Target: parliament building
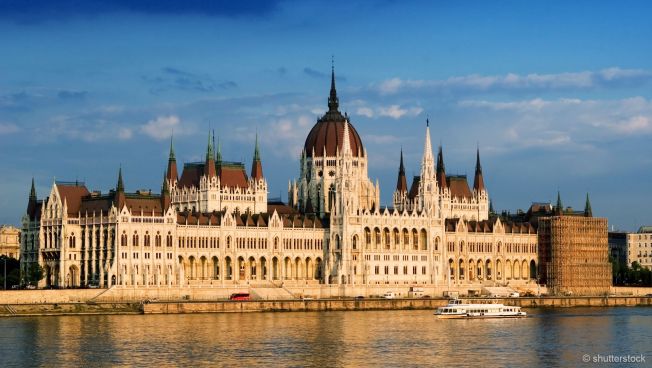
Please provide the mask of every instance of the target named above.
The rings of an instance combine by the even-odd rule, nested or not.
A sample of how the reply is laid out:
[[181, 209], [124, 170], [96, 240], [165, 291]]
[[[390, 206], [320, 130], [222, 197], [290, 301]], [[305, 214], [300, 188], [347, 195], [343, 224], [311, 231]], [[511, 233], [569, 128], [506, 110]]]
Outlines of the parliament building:
[[160, 195], [147, 191], [127, 192], [120, 169], [115, 188], [107, 193], [92, 192], [81, 182], [54, 182], [46, 197], [38, 200], [33, 180], [26, 213], [22, 220], [21, 261], [24, 273], [35, 261], [44, 268], [45, 277], [40, 286], [77, 287], [82, 286], [155, 288], [248, 285], [387, 285], [449, 287], [515, 286], [536, 283], [539, 257], [536, 226], [526, 221], [511, 221], [492, 214], [478, 150], [475, 159], [475, 173], [472, 184], [463, 176], [446, 174], [442, 146], [434, 155], [429, 126], [425, 126], [419, 177], [406, 178], [402, 152], [396, 151], [398, 176], [391, 206], [380, 206], [380, 184], [368, 178], [368, 152], [348, 115], [340, 113], [333, 72], [327, 110], [308, 133], [299, 161], [298, 177], [288, 184], [288, 203], [268, 200], [268, 187], [257, 137], [250, 171], [243, 163], [226, 161], [209, 135], [204, 161], [183, 164], [180, 176], [172, 142]]

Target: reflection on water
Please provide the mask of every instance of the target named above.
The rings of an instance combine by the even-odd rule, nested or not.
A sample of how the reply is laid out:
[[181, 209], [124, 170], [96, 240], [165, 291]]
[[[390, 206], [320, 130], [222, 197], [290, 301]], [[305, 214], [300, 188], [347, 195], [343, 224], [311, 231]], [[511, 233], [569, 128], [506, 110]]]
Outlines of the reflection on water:
[[232, 365], [341, 367], [346, 366], [435, 366], [450, 365], [476, 367], [481, 363], [483, 367], [500, 366], [561, 366], [581, 366], [583, 354], [645, 354], [652, 362], [652, 308], [574, 308], [570, 309], [527, 310], [532, 317], [525, 319], [486, 320], [437, 320], [430, 311], [326, 312], [302, 313], [263, 313], [125, 316], [73, 316], [0, 319], [0, 358], [4, 366], [213, 366]]

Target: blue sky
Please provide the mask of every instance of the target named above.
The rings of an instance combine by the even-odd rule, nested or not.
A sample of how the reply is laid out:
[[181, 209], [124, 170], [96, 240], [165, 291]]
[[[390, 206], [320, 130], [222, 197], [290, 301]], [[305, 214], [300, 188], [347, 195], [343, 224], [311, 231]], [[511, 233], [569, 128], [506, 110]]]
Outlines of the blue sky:
[[172, 129], [179, 163], [202, 159], [209, 127], [219, 136], [225, 159], [251, 163], [256, 130], [260, 137], [264, 171], [270, 185], [270, 196], [286, 195], [287, 182], [298, 174], [298, 153], [309, 130], [326, 108], [331, 58], [334, 54], [341, 109], [348, 112], [370, 156], [370, 177], [381, 181], [381, 200], [388, 205], [395, 185], [400, 146], [404, 148], [407, 174], [418, 174], [426, 117], [430, 116], [433, 144], [442, 143], [448, 173], [473, 174], [476, 145], [480, 147], [486, 183], [496, 210], [526, 209], [532, 201], [553, 201], [559, 188], [565, 205], [581, 208], [589, 191], [595, 215], [607, 217], [614, 227], [629, 230], [651, 223], [652, 139], [652, 37], [651, 6], [643, 2], [533, 2], [275, 1], [226, 2], [184, 1], [34, 1], [0, 0], [0, 150], [2, 175], [0, 179], [0, 223], [18, 224], [26, 206], [30, 180], [34, 176], [40, 198], [48, 193], [53, 180], [85, 180], [90, 189], [106, 191], [115, 185], [118, 167], [122, 165], [127, 189], [160, 188]]

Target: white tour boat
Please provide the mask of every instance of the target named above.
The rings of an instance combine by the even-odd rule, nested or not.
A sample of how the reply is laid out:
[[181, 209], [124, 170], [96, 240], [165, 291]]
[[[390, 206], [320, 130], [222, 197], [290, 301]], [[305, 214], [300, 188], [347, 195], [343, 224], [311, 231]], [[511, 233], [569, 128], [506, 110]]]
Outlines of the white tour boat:
[[521, 311], [521, 307], [511, 306], [495, 303], [487, 303], [475, 304], [465, 303], [458, 299], [454, 299], [449, 301], [448, 305], [442, 307], [438, 307], [435, 313], [436, 317], [441, 319], [484, 318], [511, 318], [526, 317], [528, 313]]

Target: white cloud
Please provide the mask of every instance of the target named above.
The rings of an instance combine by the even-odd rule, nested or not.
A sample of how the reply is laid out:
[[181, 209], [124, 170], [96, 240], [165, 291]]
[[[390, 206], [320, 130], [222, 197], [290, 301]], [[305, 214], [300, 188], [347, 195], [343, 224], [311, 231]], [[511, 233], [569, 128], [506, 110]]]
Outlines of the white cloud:
[[118, 129], [118, 137], [122, 140], [127, 140], [132, 138], [133, 134], [133, 133], [132, 129], [123, 127], [123, 128]]
[[637, 115], [630, 118], [624, 121], [615, 124], [611, 127], [616, 131], [625, 134], [639, 134], [648, 133], [652, 132], [652, 126], [650, 122], [650, 118], [645, 116]]
[[167, 116], [160, 116], [155, 119], [149, 121], [145, 124], [140, 127], [140, 130], [145, 134], [156, 140], [161, 140], [168, 139], [172, 134], [174, 130], [175, 134], [183, 132], [180, 125], [180, 120], [177, 116], [173, 115], [169, 115]]
[[9, 123], [0, 123], [0, 135], [3, 135], [15, 133], [19, 131], [19, 129], [15, 124]]
[[417, 106], [411, 107], [402, 107], [397, 104], [386, 106], [381, 106], [375, 107], [363, 106], [356, 108], [356, 113], [361, 116], [364, 116], [368, 118], [387, 117], [395, 119], [399, 119], [405, 116], [413, 117], [417, 116], [423, 112], [423, 108]]
[[383, 96], [411, 90], [453, 91], [458, 90], [483, 92], [493, 90], [553, 90], [586, 89], [619, 85], [642, 84], [652, 81], [652, 72], [638, 69], [622, 69], [615, 67], [596, 71], [588, 71], [545, 74], [539, 74], [535, 73], [523, 75], [512, 73], [503, 75], [485, 76], [476, 74], [452, 77], [442, 80], [406, 80], [394, 77], [371, 87]]

